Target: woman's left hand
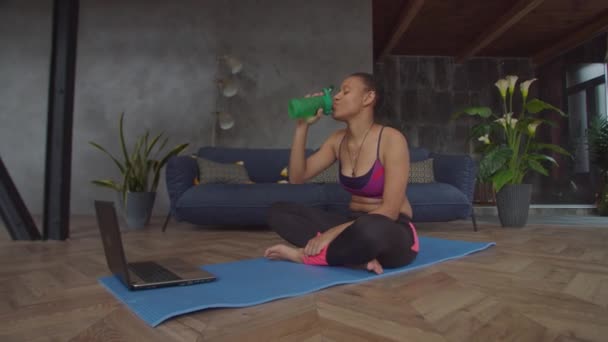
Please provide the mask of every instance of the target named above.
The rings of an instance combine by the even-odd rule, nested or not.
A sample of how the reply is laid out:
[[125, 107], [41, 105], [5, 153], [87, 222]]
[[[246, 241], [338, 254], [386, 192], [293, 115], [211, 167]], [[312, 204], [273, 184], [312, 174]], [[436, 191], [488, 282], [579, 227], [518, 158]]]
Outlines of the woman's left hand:
[[333, 241], [333, 237], [331, 233], [327, 232], [323, 234], [318, 233], [318, 235], [314, 238], [309, 240], [307, 244], [304, 249], [304, 254], [308, 256], [313, 256], [318, 254]]

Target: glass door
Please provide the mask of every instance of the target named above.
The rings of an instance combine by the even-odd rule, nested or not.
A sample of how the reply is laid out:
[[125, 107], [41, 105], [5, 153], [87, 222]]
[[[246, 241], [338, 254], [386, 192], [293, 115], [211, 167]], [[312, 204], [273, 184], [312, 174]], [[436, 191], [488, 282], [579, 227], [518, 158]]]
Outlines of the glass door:
[[573, 180], [579, 189], [590, 195], [594, 193], [594, 189], [598, 186], [598, 176], [591, 159], [588, 147], [588, 128], [593, 119], [597, 116], [604, 116], [608, 113], [606, 88], [607, 78], [607, 71], [606, 64], [601, 63], [577, 64], [566, 71], [566, 86], [568, 118], [568, 133], [570, 141], [571, 150], [574, 154], [573, 169]]

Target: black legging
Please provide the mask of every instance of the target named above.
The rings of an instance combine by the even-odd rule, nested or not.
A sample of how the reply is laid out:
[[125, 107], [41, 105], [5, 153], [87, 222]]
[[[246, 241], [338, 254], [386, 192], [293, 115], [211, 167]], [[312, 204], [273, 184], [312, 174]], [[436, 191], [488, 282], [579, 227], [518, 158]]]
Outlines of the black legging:
[[329, 265], [362, 265], [376, 258], [384, 268], [391, 268], [404, 266], [410, 263], [415, 259], [417, 252], [412, 249], [417, 241], [414, 236], [415, 232], [408, 217], [402, 214], [396, 222], [383, 215], [353, 212], [348, 216], [341, 215], [320, 209], [289, 202], [280, 202], [273, 205], [269, 212], [268, 221], [269, 227], [287, 241], [296, 246], [301, 248], [305, 247], [309, 240], [315, 237], [318, 231], [322, 233], [336, 226], [349, 221], [354, 220], [353, 224], [348, 227], [330, 243], [327, 249], [326, 259]]

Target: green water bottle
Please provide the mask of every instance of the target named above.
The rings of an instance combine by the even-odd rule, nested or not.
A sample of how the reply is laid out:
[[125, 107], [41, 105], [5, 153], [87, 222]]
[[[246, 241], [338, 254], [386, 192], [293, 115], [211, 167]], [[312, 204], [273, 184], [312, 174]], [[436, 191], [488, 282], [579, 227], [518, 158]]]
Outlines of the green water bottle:
[[323, 107], [323, 113], [329, 116], [332, 112], [332, 98], [331, 93], [333, 90], [333, 86], [323, 88], [324, 95], [301, 98], [294, 98], [289, 101], [288, 112], [291, 119], [303, 119], [315, 116], [318, 109]]

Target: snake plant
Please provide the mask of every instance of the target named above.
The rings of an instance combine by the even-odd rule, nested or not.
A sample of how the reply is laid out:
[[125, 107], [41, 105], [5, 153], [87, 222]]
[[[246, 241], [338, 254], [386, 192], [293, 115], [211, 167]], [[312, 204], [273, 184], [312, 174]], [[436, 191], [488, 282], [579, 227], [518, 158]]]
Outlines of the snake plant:
[[187, 143], [177, 145], [166, 153], [161, 154], [168, 142], [168, 137], [164, 137], [164, 133], [160, 133], [150, 140], [150, 132], [148, 131], [138, 137], [132, 149], [129, 152], [125, 139], [123, 126], [124, 118], [124, 113], [122, 113], [119, 122], [119, 133], [120, 145], [122, 156], [121, 160], [109, 152], [103, 147], [92, 141], [88, 142], [94, 147], [108, 156], [120, 170], [121, 178], [119, 182], [109, 179], [93, 180], [92, 183], [99, 186], [112, 189], [121, 193], [124, 200], [127, 192], [156, 192], [160, 178], [160, 171], [171, 157], [177, 155], [185, 149], [188, 145]]

